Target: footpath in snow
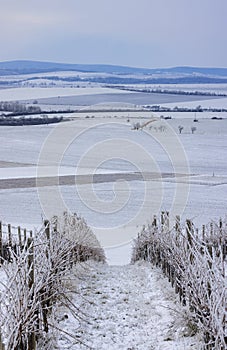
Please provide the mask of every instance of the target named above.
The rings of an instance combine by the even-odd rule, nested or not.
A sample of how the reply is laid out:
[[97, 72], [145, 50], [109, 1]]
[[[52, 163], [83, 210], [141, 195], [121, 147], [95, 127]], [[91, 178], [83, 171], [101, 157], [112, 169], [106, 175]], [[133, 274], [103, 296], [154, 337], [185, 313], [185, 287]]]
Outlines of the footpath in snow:
[[66, 312], [59, 326], [76, 337], [80, 343], [76, 343], [66, 335], [62, 335], [58, 342], [60, 349], [66, 349], [125, 350], [165, 350], [170, 349], [178, 350], [191, 349], [196, 350], [200, 349], [197, 337], [190, 336], [190, 329], [187, 325], [186, 310], [179, 305], [178, 300], [167, 279], [163, 277], [159, 269], [153, 268], [150, 264], [143, 262], [135, 265], [115, 266], [110, 266], [103, 264], [92, 263], [89, 269], [84, 270], [77, 284], [78, 291], [75, 295], [74, 303], [85, 313], [82, 317], [81, 321], [76, 323], [72, 316]]

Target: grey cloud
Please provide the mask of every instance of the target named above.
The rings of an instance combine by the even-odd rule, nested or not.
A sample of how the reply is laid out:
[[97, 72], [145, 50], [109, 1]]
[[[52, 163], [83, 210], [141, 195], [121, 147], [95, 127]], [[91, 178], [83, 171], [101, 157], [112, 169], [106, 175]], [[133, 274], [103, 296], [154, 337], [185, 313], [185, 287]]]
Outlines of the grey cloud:
[[227, 44], [225, 34], [226, 30], [227, 0], [199, 0], [108, 0], [44, 0], [35, 1], [15, 0], [1, 1], [0, 21], [1, 25], [0, 40], [4, 49], [0, 55], [0, 60], [24, 58], [74, 62], [80, 61], [124, 64], [142, 66], [203, 65], [207, 66], [211, 65], [222, 66], [226, 65], [225, 61]]

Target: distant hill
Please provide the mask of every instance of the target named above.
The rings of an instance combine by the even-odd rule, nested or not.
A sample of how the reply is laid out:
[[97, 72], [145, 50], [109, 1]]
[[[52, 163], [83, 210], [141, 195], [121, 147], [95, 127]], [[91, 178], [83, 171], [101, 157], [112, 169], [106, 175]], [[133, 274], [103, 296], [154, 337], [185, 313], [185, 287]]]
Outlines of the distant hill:
[[21, 60], [11, 61], [0, 62], [0, 75], [19, 74], [43, 73], [47, 72], [68, 71], [91, 72], [105, 73], [120, 74], [143, 74], [147, 75], [158, 74], [169, 74], [192, 75], [198, 75], [222, 77], [227, 77], [227, 68], [219, 68], [187, 67], [187, 66], [168, 68], [151, 69], [143, 68], [139, 68], [124, 66], [112, 65], [90, 64], [70, 64], [50, 62], [32, 61]]
[[[73, 82], [78, 81], [98, 83], [107, 85], [134, 84], [196, 84], [227, 83], [227, 68], [184, 67], [161, 68], [155, 69], [140, 68], [114, 65], [90, 64], [70, 64], [50, 62], [30, 61], [21, 60], [17, 61], [12, 61], [0, 62], [0, 76], [35, 74], [40, 74], [44, 78], [54, 81], [59, 80]], [[60, 71], [72, 71], [79, 72], [75, 76], [63, 77], [57, 74]], [[84, 77], [78, 77], [81, 72], [91, 73]], [[5, 86], [9, 84], [6, 79], [5, 81], [0, 81], [0, 84]], [[45, 76], [45, 73], [53, 73], [53, 77]], [[38, 76], [26, 79], [39, 79]], [[108, 73], [108, 77], [104, 75]], [[94, 76], [94, 73], [99, 73]]]
[[151, 69], [135, 68], [131, 67], [117, 66], [113, 65], [89, 64], [69, 64], [49, 62], [31, 61], [7, 61], [5, 62], [0, 62], [0, 74], [4, 73], [9, 74], [20, 74], [41, 73], [45, 72], [66, 71], [93, 72], [107, 73], [120, 74], [135, 74], [137, 73], [142, 74], [151, 73], [152, 75], [153, 70]]
[[193, 67], [183, 66], [181, 67], [176, 67], [164, 69], [159, 70], [163, 72], [165, 72], [164, 71], [172, 73], [187, 74], [198, 74], [208, 76], [222, 76], [227, 77], [227, 68], [213, 68], [197, 67]]

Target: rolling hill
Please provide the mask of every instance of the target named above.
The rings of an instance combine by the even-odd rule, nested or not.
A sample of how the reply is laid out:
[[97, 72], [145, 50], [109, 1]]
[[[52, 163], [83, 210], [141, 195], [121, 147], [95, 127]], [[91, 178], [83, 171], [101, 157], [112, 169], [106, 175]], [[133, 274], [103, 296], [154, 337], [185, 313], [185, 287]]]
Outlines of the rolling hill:
[[[74, 64], [36, 61], [17, 60], [11, 61], [0, 62], [0, 76], [35, 74], [56, 73], [62, 71], [74, 71], [80, 73], [91, 73], [91, 76], [87, 75], [86, 81], [108, 84], [128, 84], [141, 83], [145, 82], [146, 84], [153, 83], [165, 84], [172, 83], [176, 84], [180, 83], [184, 84], [201, 83], [227, 83], [227, 68], [222, 68], [190, 67], [186, 66], [178, 67], [152, 69], [113, 65], [91, 64]], [[103, 76], [102, 74], [108, 74], [108, 76]], [[99, 74], [94, 77], [94, 73]]]

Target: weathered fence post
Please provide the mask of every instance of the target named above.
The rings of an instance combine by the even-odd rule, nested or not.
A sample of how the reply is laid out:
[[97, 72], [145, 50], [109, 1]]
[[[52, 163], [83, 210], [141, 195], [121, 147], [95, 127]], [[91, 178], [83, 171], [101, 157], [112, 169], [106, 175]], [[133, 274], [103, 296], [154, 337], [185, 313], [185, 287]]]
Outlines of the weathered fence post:
[[191, 220], [186, 220], [186, 225], [187, 241], [187, 249], [189, 253], [189, 257], [191, 264], [194, 258], [192, 251], [192, 247], [193, 239], [192, 241], [193, 231], [193, 225]]
[[49, 243], [50, 241], [50, 222], [47, 220], [44, 221], [45, 231], [46, 237]]
[[168, 231], [169, 229], [169, 212], [166, 212], [165, 215], [165, 227]]
[[[49, 250], [50, 248], [50, 222], [48, 220], [44, 220], [45, 234], [47, 239]], [[46, 250], [46, 255], [48, 259], [48, 257], [49, 253], [47, 248]]]
[[[54, 215], [52, 225], [53, 229], [53, 233], [54, 231], [56, 233], [58, 229], [58, 218], [59, 217], [55, 216]], [[74, 218], [75, 220], [75, 215], [77, 214], [74, 214]]]
[[221, 218], [220, 217], [219, 226], [221, 241], [221, 246], [223, 257], [223, 259], [224, 261], [227, 254], [227, 246], [225, 236], [223, 234], [223, 223]]
[[8, 243], [9, 247], [13, 248], [12, 247], [12, 237], [11, 226], [12, 225], [8, 224]]
[[213, 227], [213, 222], [211, 222], [210, 225], [210, 235], [212, 236], [214, 232]]
[[34, 282], [34, 250], [33, 239], [30, 237], [29, 236], [27, 244], [28, 248], [28, 253], [29, 251], [28, 258], [28, 268], [30, 272], [29, 273], [29, 289], [32, 289]]
[[205, 225], [202, 225], [202, 239], [204, 243], [205, 241]]
[[220, 218], [219, 223], [219, 227], [220, 233], [222, 236], [222, 229], [223, 223], [222, 222], [222, 218]]
[[18, 228], [18, 234], [19, 246], [21, 252], [22, 250], [22, 242], [21, 233], [21, 229], [19, 225]]
[[[47, 313], [47, 309], [51, 307], [51, 298], [50, 293], [52, 286], [52, 285], [49, 285], [49, 291], [47, 291], [47, 300], [41, 301], [43, 318], [44, 328], [45, 331], [48, 332], [48, 328]], [[47, 259], [49, 259], [50, 249], [51, 244], [50, 241], [50, 223], [48, 220], [44, 220], [45, 233], [47, 240], [48, 244], [48, 248], [46, 248], [46, 255]], [[50, 283], [52, 284], [52, 282]]]
[[26, 238], [27, 234], [26, 229], [24, 229], [24, 244], [26, 244], [27, 236]]
[[155, 215], [154, 214], [153, 219], [152, 226], [156, 228], [157, 226], [157, 216]]
[[187, 219], [186, 222], [186, 230], [188, 243], [191, 245], [192, 243], [192, 232], [193, 228], [192, 230], [193, 224], [192, 226], [192, 221]]
[[166, 212], [162, 211], [161, 214], [161, 227], [162, 231], [170, 230], [169, 229], [169, 212]]
[[[29, 254], [28, 255], [28, 263], [29, 279], [28, 284], [31, 291], [34, 287], [34, 245], [33, 239], [30, 236], [27, 243], [28, 245]], [[36, 350], [36, 341], [35, 330], [33, 330], [28, 336], [28, 350]], [[31, 294], [31, 298], [35, 297], [34, 296], [33, 291]]]
[[175, 229], [177, 233], [180, 233], [181, 229], [181, 227], [180, 216], [178, 215], [176, 215]]
[[163, 231], [164, 230], [165, 218], [165, 213], [163, 210], [161, 213], [161, 230]]

